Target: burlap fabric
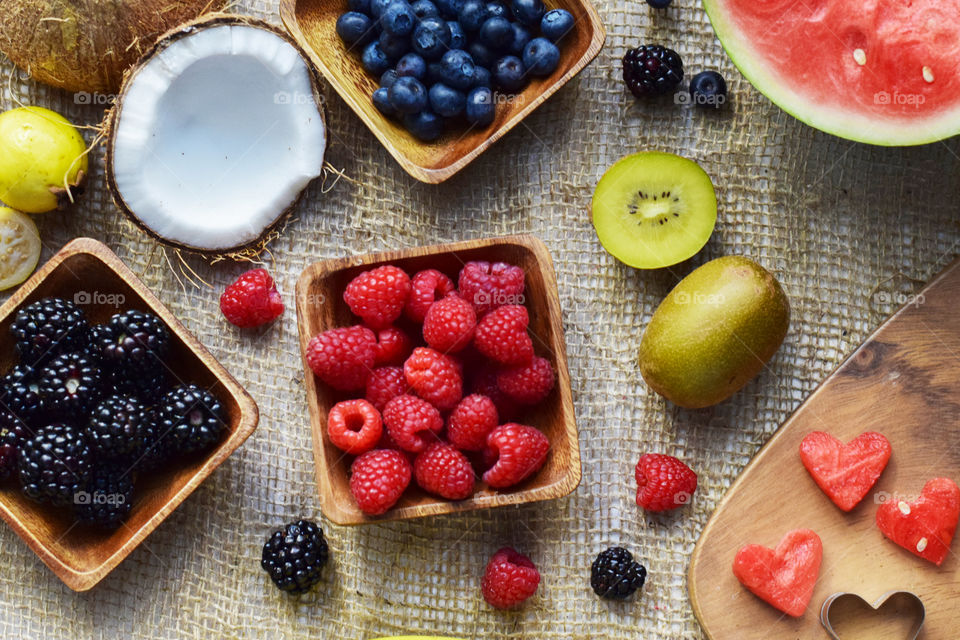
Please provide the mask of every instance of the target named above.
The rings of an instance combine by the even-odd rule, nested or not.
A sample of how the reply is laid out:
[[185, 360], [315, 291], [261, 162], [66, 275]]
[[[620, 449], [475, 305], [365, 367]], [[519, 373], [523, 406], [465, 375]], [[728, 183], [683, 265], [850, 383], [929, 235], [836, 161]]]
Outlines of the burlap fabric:
[[[7, 527], [0, 527], [0, 638], [290, 638], [365, 639], [410, 632], [481, 638], [702, 638], [685, 593], [688, 557], [712, 509], [753, 454], [809, 392], [894, 309], [897, 300], [952, 260], [958, 238], [958, 146], [955, 141], [914, 149], [871, 148], [816, 132], [778, 110], [741, 78], [721, 48], [698, 2], [679, 0], [667, 12], [653, 13], [641, 2], [597, 2], [608, 33], [606, 47], [592, 65], [468, 169], [440, 187], [418, 184], [404, 173], [335, 93], [324, 86], [332, 144], [327, 158], [350, 179], [310, 186], [294, 220], [266, 258], [289, 307], [281, 321], [261, 331], [239, 332], [227, 326], [217, 310], [218, 292], [248, 265], [187, 260], [214, 288], [180, 287], [163, 249], [119, 216], [103, 187], [102, 150], [95, 151], [90, 189], [72, 212], [37, 217], [45, 243], [44, 260], [75, 235], [91, 235], [109, 244], [251, 392], [261, 407], [261, 424], [250, 440], [110, 576], [91, 593], [75, 594], [65, 587]], [[322, 585], [307, 597], [293, 601], [275, 590], [259, 567], [260, 546], [273, 527], [302, 516], [319, 518], [292, 293], [303, 267], [322, 257], [519, 232], [532, 232], [547, 242], [557, 268], [583, 456], [583, 482], [572, 497], [544, 504], [359, 528], [324, 525], [334, 555]], [[675, 282], [696, 265], [724, 254], [746, 254], [777, 273], [793, 304], [792, 330], [769, 368], [732, 401], [698, 413], [678, 410], [647, 390], [634, 363], [641, 332], [658, 302]], [[603, 252], [586, 212], [593, 187], [609, 163], [636, 149], [663, 149], [695, 158], [716, 181], [721, 214], [715, 235], [700, 256], [676, 269], [645, 273], [625, 267]], [[669, 43], [681, 53], [690, 71], [718, 67], [731, 82], [732, 105], [719, 116], [683, 106], [637, 104], [619, 81], [619, 60], [627, 47], [649, 41]], [[633, 464], [645, 450], [685, 457], [700, 474], [700, 488], [691, 506], [664, 518], [645, 516], [634, 503]], [[495, 613], [479, 598], [478, 583], [486, 558], [501, 545], [514, 545], [534, 558], [544, 578], [535, 601], [518, 613]], [[631, 547], [650, 571], [643, 595], [621, 604], [598, 600], [588, 587], [589, 566], [596, 553], [613, 543]], [[77, 121], [95, 124], [103, 111], [25, 80], [4, 61], [0, 107], [10, 108], [13, 99], [55, 108]], [[248, 0], [240, 9], [278, 23], [274, 2]]]

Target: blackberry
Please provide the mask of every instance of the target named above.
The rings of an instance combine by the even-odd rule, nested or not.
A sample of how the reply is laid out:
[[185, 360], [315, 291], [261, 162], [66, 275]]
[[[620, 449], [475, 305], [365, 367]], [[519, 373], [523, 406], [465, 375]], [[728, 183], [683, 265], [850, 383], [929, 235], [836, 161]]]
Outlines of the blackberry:
[[74, 422], [83, 422], [102, 395], [103, 383], [101, 371], [90, 358], [81, 353], [71, 353], [57, 356], [41, 372], [39, 382], [39, 390], [48, 411], [61, 418]]
[[97, 342], [95, 348], [104, 367], [122, 376], [138, 378], [154, 374], [156, 370], [165, 368], [164, 360], [169, 351], [170, 336], [166, 327], [158, 317], [152, 314], [136, 310], [130, 310], [113, 315], [106, 327], [95, 331]]
[[128, 395], [111, 395], [100, 401], [91, 414], [86, 430], [87, 441], [99, 459], [116, 459], [129, 456], [144, 449], [147, 433], [144, 407], [136, 397]]
[[215, 396], [195, 385], [179, 385], [164, 395], [159, 404], [158, 427], [159, 437], [169, 442], [171, 447], [181, 454], [194, 453], [208, 448], [218, 441], [225, 423], [222, 406]]
[[34, 368], [26, 365], [17, 365], [7, 373], [0, 388], [0, 408], [11, 413], [30, 426], [40, 426], [46, 412], [46, 407], [40, 391], [36, 372]]
[[116, 529], [128, 516], [132, 508], [133, 482], [129, 469], [121, 465], [109, 464], [100, 466], [93, 471], [88, 482], [75, 498], [75, 513], [79, 520], [106, 529]]
[[684, 75], [682, 59], [674, 50], [658, 45], [645, 45], [627, 51], [622, 60], [623, 78], [632, 94], [638, 98], [642, 98], [670, 93], [679, 85]]
[[22, 443], [29, 433], [28, 427], [21, 421], [8, 411], [0, 411], [0, 481], [6, 481], [17, 471], [19, 452]]
[[25, 307], [18, 312], [10, 329], [22, 363], [29, 364], [41, 363], [55, 356], [65, 352], [82, 350], [86, 347], [88, 338], [88, 325], [84, 312], [72, 302], [59, 298], [44, 298]]
[[270, 576], [277, 588], [292, 595], [305, 593], [320, 581], [322, 569], [328, 561], [329, 551], [321, 529], [315, 522], [301, 519], [274, 532], [264, 545], [262, 553], [261, 566]]
[[19, 465], [20, 482], [25, 494], [37, 502], [51, 502], [57, 505], [72, 505], [76, 495], [88, 484], [92, 471], [92, 454], [81, 430], [66, 424], [56, 423], [43, 428], [34, 435], [24, 440], [20, 448]]
[[621, 547], [611, 547], [599, 554], [593, 562], [591, 570], [591, 587], [598, 596], [606, 598], [622, 599], [628, 597], [643, 586], [646, 578], [646, 568], [634, 561], [632, 554], [627, 550]]
[[147, 371], [137, 376], [126, 376], [117, 372], [103, 372], [107, 379], [107, 385], [115, 394], [136, 396], [143, 404], [150, 406], [155, 405], [170, 389], [166, 368], [161, 368], [153, 371]]
[[173, 446], [173, 440], [165, 432], [161, 433], [155, 411], [148, 409], [144, 415], [144, 435], [143, 446], [131, 456], [130, 460], [137, 471], [147, 473], [160, 469], [177, 453]]

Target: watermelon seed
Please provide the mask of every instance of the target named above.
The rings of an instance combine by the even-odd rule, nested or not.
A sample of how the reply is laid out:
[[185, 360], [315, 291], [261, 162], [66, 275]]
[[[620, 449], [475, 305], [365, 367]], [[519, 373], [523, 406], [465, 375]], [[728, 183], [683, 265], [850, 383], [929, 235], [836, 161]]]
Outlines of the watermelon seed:
[[910, 505], [903, 501], [899, 501], [898, 506], [899, 510], [905, 515], [909, 515], [911, 512]]
[[858, 65], [863, 66], [866, 64], [866, 52], [862, 49], [858, 48], [853, 51], [853, 57]]
[[924, 66], [922, 69], [922, 73], [924, 80], [928, 83], [934, 83], [934, 75], [932, 69], [928, 66]]
[[916, 548], [919, 553], [923, 553], [926, 548], [927, 548], [928, 542], [927, 538], [924, 537], [919, 540]]

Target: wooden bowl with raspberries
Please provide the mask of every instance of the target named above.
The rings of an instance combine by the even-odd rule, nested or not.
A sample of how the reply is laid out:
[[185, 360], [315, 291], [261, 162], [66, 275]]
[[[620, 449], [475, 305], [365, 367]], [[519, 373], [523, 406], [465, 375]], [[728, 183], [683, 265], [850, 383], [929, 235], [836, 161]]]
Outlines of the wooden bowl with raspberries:
[[534, 236], [525, 235], [463, 242], [316, 262], [303, 271], [296, 292], [299, 333], [312, 426], [316, 474], [322, 511], [335, 524], [349, 525], [405, 519], [565, 497], [577, 487], [581, 478], [580, 455], [555, 274], [547, 247]]

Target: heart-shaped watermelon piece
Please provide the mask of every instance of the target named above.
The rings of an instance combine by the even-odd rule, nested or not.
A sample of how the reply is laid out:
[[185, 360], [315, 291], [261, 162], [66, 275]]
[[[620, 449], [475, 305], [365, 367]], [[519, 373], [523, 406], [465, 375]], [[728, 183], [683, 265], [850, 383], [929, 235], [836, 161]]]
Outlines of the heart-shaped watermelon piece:
[[846, 445], [828, 433], [817, 431], [806, 435], [800, 446], [800, 455], [804, 465], [816, 483], [831, 500], [843, 511], [850, 511], [868, 494], [888, 464], [892, 451], [889, 440], [881, 434], [874, 432], [865, 432]]
[[960, 488], [953, 480], [946, 478], [935, 478], [925, 485], [919, 498], [912, 502], [896, 499], [883, 503], [878, 510], [876, 518], [877, 526], [887, 538], [918, 556], [940, 566], [948, 554], [960, 517]]
[[788, 532], [775, 549], [753, 544], [745, 546], [739, 550], [734, 561], [733, 570], [737, 578], [744, 586], [758, 597], [777, 609], [793, 617], [799, 617], [803, 615], [812, 597], [822, 561], [823, 549], [822, 541], [814, 531], [807, 529]]

